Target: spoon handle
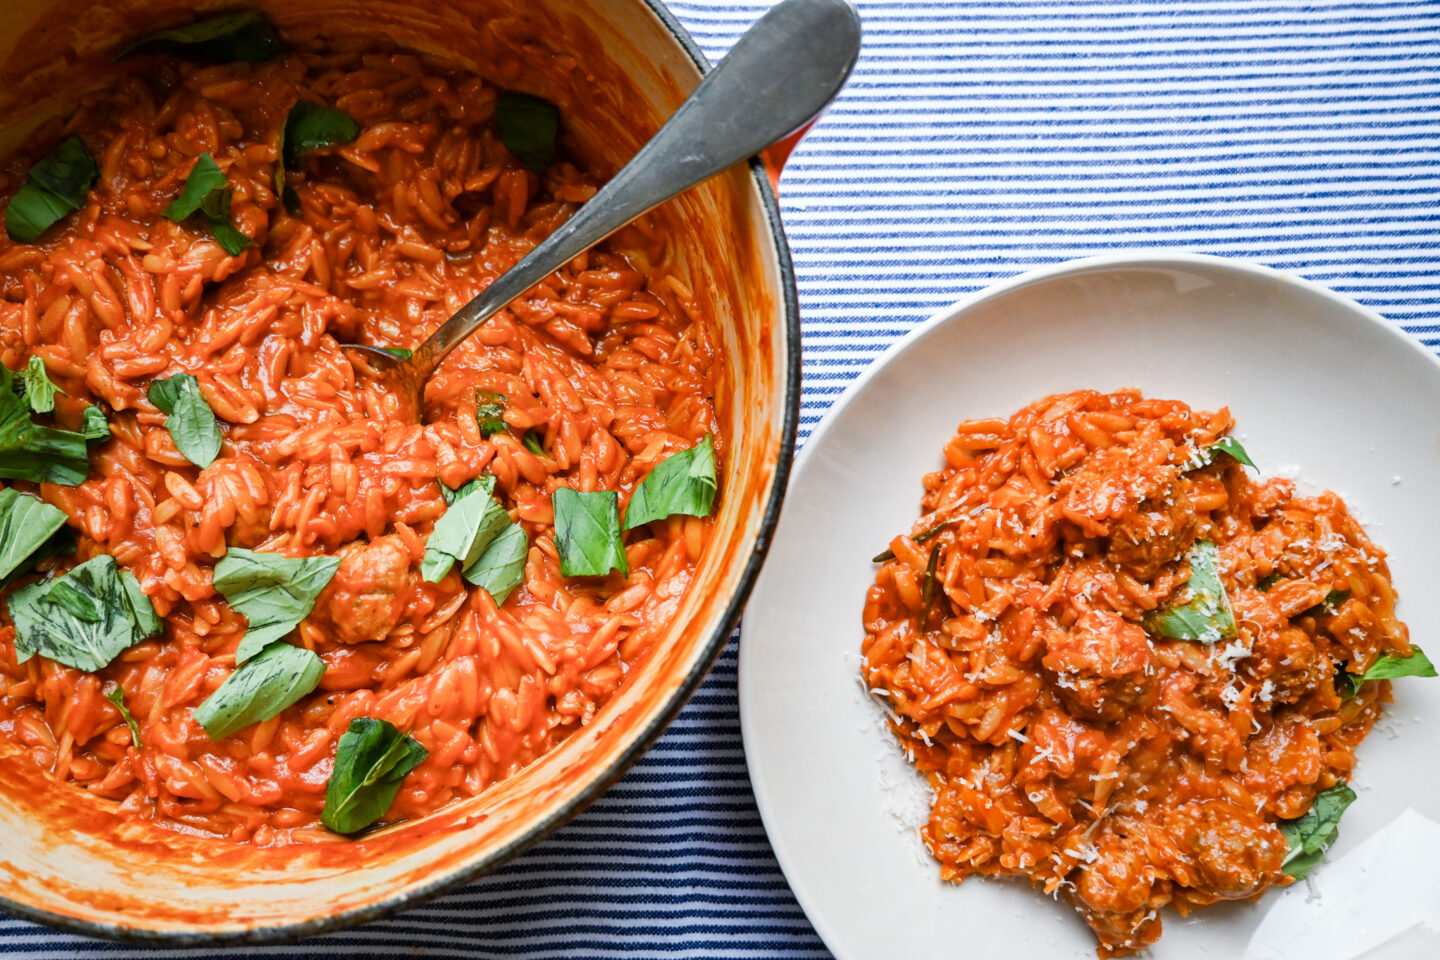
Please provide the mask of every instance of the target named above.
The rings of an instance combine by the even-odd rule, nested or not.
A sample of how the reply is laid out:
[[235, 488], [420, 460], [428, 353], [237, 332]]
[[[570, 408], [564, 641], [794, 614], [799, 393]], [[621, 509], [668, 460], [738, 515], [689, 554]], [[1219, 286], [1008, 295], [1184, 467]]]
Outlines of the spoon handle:
[[498, 311], [580, 253], [659, 204], [760, 151], [811, 122], [839, 92], [858, 56], [861, 32], [858, 14], [847, 0], [782, 0], [744, 33], [733, 48], [647, 144], [571, 218], [455, 314], [418, 347], [406, 365], [421, 384], [446, 355]]

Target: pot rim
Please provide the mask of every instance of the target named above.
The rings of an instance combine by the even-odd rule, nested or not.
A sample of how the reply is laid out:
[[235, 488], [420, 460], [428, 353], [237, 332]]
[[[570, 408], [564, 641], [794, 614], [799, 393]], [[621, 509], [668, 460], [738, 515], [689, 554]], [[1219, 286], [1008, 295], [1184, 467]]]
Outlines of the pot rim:
[[[489, 855], [459, 867], [432, 882], [398, 892], [378, 902], [336, 914], [268, 927], [210, 931], [145, 929], [81, 919], [30, 906], [0, 893], [0, 909], [17, 917], [70, 933], [108, 940], [168, 947], [273, 944], [331, 933], [402, 912], [458, 888], [489, 873], [522, 852], [540, 842], [575, 817], [617, 781], [645, 753], [685, 705], [707, 675], [735, 630], [773, 540], [794, 457], [800, 412], [801, 388], [801, 327], [793, 261], [783, 227], [778, 199], [761, 158], [751, 157], [748, 165], [774, 248], [788, 355], [781, 369], [786, 379], [780, 447], [754, 546], [731, 599], [702, 647], [693, 667], [634, 741], [575, 797]], [[639, 0], [655, 17], [703, 75], [713, 68], [706, 55], [661, 0]]]

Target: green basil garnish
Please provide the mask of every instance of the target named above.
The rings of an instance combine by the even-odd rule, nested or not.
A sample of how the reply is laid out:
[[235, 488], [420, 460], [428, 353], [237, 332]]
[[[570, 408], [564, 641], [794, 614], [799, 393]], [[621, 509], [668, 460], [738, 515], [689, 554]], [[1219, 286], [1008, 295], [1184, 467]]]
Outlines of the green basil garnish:
[[337, 833], [352, 834], [363, 830], [383, 817], [393, 802], [405, 777], [428, 756], [428, 751], [419, 743], [384, 720], [363, 717], [353, 719], [339, 741], [321, 819], [324, 825]]
[[341, 562], [337, 557], [290, 558], [273, 553], [231, 548], [215, 566], [213, 580], [215, 587], [233, 608], [248, 619], [247, 630], [236, 651], [236, 664], [242, 664], [260, 653], [268, 645], [290, 633], [313, 609], [317, 598], [333, 577]]
[[540, 432], [532, 428], [525, 431], [522, 437], [522, 443], [525, 448], [538, 457], [546, 457], [546, 452], [543, 444], [544, 442]]
[[281, 144], [281, 156], [287, 167], [294, 167], [303, 155], [314, 150], [353, 142], [360, 133], [360, 124], [352, 117], [342, 110], [301, 100], [295, 103], [288, 113]]
[[219, 453], [223, 438], [213, 411], [200, 390], [198, 381], [191, 373], [181, 373], [166, 379], [152, 381], [147, 392], [148, 400], [166, 414], [165, 426], [180, 452], [195, 465], [203, 469], [211, 465]]
[[1276, 824], [1289, 843], [1289, 850], [1282, 863], [1283, 872], [1296, 879], [1302, 879], [1322, 861], [1325, 852], [1337, 837], [1340, 817], [1356, 798], [1356, 794], [1342, 781], [1334, 786], [1317, 794], [1310, 810], [1301, 817]]
[[1240, 442], [1231, 436], [1225, 436], [1206, 448], [1212, 462], [1216, 454], [1225, 454], [1240, 463], [1253, 469], [1258, 469]]
[[1437, 677], [1437, 671], [1434, 665], [1418, 646], [1412, 646], [1412, 656], [1402, 658], [1392, 654], [1386, 654], [1381, 657], [1359, 678], [1361, 682], [1384, 679], [1394, 679], [1411, 676], [1420, 677]]
[[499, 135], [506, 148], [525, 166], [537, 174], [542, 174], [555, 162], [560, 118], [559, 110], [555, 105], [541, 98], [517, 92], [502, 91], [496, 101], [495, 118]]
[[43, 360], [38, 356], [31, 356], [20, 376], [23, 387], [23, 395], [32, 411], [36, 413], [51, 413], [54, 409], [56, 392], [61, 392], [49, 378]]
[[463, 572], [477, 561], [489, 546], [511, 524], [507, 511], [489, 494], [495, 481], [492, 475], [487, 488], [483, 477], [461, 488], [445, 513], [436, 522], [428, 540], [420, 571], [425, 580], [436, 584], [445, 577], [457, 562]]
[[345, 347], [351, 346], [362, 347], [383, 352], [399, 360], [409, 360], [413, 355], [413, 351], [406, 348], [399, 348], [361, 344], [340, 344], [340, 346]]
[[560, 558], [562, 576], [605, 576], [614, 568], [628, 578], [629, 568], [621, 532], [617, 493], [613, 491], [581, 492], [568, 487], [558, 487], [552, 495], [556, 545]]
[[452, 504], [457, 500], [477, 490], [483, 490], [486, 495], [493, 495], [497, 479], [493, 474], [486, 473], [456, 489], [449, 487], [442, 482], [440, 485], [443, 498], [448, 506]]
[[6, 210], [6, 230], [11, 239], [23, 243], [33, 243], [49, 227], [70, 213], [83, 209], [90, 189], [98, 179], [99, 173], [93, 159], [81, 140], [73, 136], [61, 142], [55, 149], [32, 165], [22, 187], [11, 200]]
[[102, 409], [96, 404], [92, 403], [85, 408], [80, 433], [86, 441], [108, 439], [111, 433], [108, 421]]
[[[85, 434], [38, 425], [30, 421], [28, 404], [0, 384], [0, 477], [77, 486], [85, 480], [90, 471]], [[8, 372], [0, 376], [0, 380], [8, 379]]]
[[1334, 678], [1334, 687], [1342, 702], [1351, 700], [1358, 692], [1361, 678], [1346, 671], [1343, 666], [1337, 664], [1337, 668]]
[[1284, 578], [1278, 571], [1273, 571], [1258, 580], [1256, 585], [1258, 590], [1262, 592], [1267, 592]]
[[1342, 701], [1348, 701], [1358, 693], [1360, 685], [1371, 680], [1394, 679], [1411, 676], [1429, 678], [1439, 675], [1434, 665], [1418, 646], [1412, 646], [1412, 656], [1402, 658], [1392, 654], [1384, 654], [1362, 675], [1352, 674], [1340, 668], [1335, 677], [1335, 687]]
[[183, 221], [199, 211], [208, 198], [228, 189], [228, 181], [210, 154], [204, 151], [197, 159], [193, 166], [180, 195], [162, 211], [164, 216], [175, 221]]
[[287, 49], [272, 25], [259, 10], [252, 10], [213, 17], [153, 33], [137, 41], [119, 54], [117, 60], [136, 55], [177, 51], [187, 56], [222, 62], [244, 61], [254, 63], [269, 61], [285, 54]]
[[228, 181], [210, 154], [206, 152], [200, 155], [193, 167], [180, 196], [163, 211], [164, 216], [177, 222], [186, 220], [199, 211], [207, 222], [213, 235], [227, 253], [233, 256], [240, 254], [252, 243], [251, 239], [234, 227], [231, 218], [231, 199], [233, 192], [228, 185]]
[[299, 198], [286, 182], [286, 171], [297, 167], [302, 156], [314, 150], [353, 142], [360, 133], [361, 127], [353, 117], [341, 110], [301, 100], [292, 105], [280, 135], [277, 164], [274, 174], [275, 189], [287, 211], [296, 217], [301, 213]]
[[474, 563], [463, 569], [462, 576], [470, 583], [486, 590], [492, 597], [497, 607], [502, 605], [514, 589], [523, 582], [529, 542], [523, 527], [518, 523], [512, 523], [493, 539]]
[[62, 510], [36, 498], [22, 494], [12, 488], [0, 489], [0, 582], [24, 567], [53, 535], [65, 526], [67, 518]]
[[1195, 456], [1184, 465], [1185, 471], [1196, 470], [1213, 463], [1219, 454], [1224, 454], [1253, 469], [1258, 469], [1240, 442], [1231, 436], [1226, 436], [1199, 450]]
[[[90, 411], [95, 411], [107, 438], [109, 433], [103, 416], [93, 404], [86, 408], [82, 432], [73, 432], [35, 424], [31, 419], [32, 392], [36, 376], [18, 377], [0, 363], [0, 477], [75, 486], [83, 482], [90, 472], [86, 440], [93, 438], [97, 428]], [[17, 394], [17, 387], [24, 392]]]
[[1334, 613], [1338, 608], [1351, 595], [1349, 590], [1331, 589], [1321, 602], [1301, 612], [1299, 616], [1317, 617]]
[[106, 698], [114, 705], [129, 728], [132, 744], [137, 749], [141, 748], [140, 728], [138, 723], [126, 705], [124, 688], [117, 684], [110, 692], [106, 694]]
[[670, 456], [656, 466], [634, 490], [625, 514], [625, 530], [677, 514], [703, 517], [710, 515], [717, 490], [716, 469], [712, 437], [707, 433], [695, 446]]
[[270, 719], [315, 689], [325, 671], [324, 663], [314, 652], [276, 640], [237, 668], [206, 700], [193, 710], [193, 715], [213, 740], [219, 740], [254, 724]]
[[[456, 563], [466, 560], [460, 551], [475, 558], [461, 566], [462, 576], [469, 582], [488, 591], [498, 607], [523, 580], [525, 560], [528, 553], [528, 539], [521, 525], [510, 520], [502, 505], [492, 498], [496, 483], [496, 476], [486, 473], [455, 490], [441, 483], [441, 492], [448, 506], [475, 495], [475, 501], [455, 512], [455, 519], [447, 521], [450, 511], [438, 521], [429, 541], [421, 569], [423, 574], [434, 583], [443, 578]], [[472, 542], [464, 539], [473, 523], [476, 539]]]
[[94, 672], [106, 666], [122, 651], [161, 632], [162, 625], [149, 598], [142, 591], [134, 575], [120, 569], [113, 555], [100, 555], [75, 567], [64, 575], [21, 587], [11, 594], [7, 604], [16, 629], [15, 646], [17, 662], [24, 662], [36, 654], [83, 671]]
[[482, 436], [488, 438], [505, 430], [507, 426], [503, 418], [507, 396], [492, 391], [480, 389], [475, 392], [477, 423]]
[[1185, 588], [1188, 599], [1178, 605], [1148, 613], [1144, 619], [1144, 627], [1154, 634], [1173, 639], [1209, 642], [1233, 638], [1239, 634], [1233, 612], [1219, 575], [1217, 548], [1213, 542], [1202, 540], [1195, 543], [1188, 556], [1191, 572]]

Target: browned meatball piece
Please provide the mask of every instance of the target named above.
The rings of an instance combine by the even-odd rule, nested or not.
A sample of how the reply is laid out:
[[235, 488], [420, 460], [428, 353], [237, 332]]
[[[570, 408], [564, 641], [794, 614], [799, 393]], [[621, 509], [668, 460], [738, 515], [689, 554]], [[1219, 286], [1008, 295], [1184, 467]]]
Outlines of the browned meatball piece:
[[1266, 822], [1262, 815], [1246, 810], [1226, 799], [1190, 801], [1177, 807], [1166, 819], [1165, 827], [1179, 849], [1190, 860], [1188, 865], [1177, 864], [1173, 871], [1177, 881], [1187, 887], [1200, 887], [1208, 899], [1239, 899], [1251, 896], [1280, 878], [1281, 865], [1287, 851], [1287, 843], [1278, 829]]
[[1149, 639], [1142, 628], [1109, 611], [1092, 610], [1087, 612], [1068, 630], [1057, 627], [1045, 633], [1045, 651], [1041, 664], [1054, 675], [1058, 692], [1073, 714], [1118, 722], [1143, 689], [1144, 672], [1152, 653]]
[[341, 643], [352, 644], [383, 639], [397, 626], [417, 581], [418, 574], [412, 567], [411, 557], [399, 535], [386, 535], [366, 543], [355, 542], [340, 548], [341, 564], [317, 604], [317, 613], [332, 625], [331, 638]]
[[1118, 818], [1095, 838], [1087, 856], [1088, 861], [1075, 871], [1072, 896], [1101, 942], [1099, 953], [1101, 957], [1122, 956], [1157, 940], [1160, 933], [1159, 909], [1170, 899], [1171, 885], [1169, 878], [1155, 864], [1154, 839], [1143, 823], [1128, 823], [1122, 818]]

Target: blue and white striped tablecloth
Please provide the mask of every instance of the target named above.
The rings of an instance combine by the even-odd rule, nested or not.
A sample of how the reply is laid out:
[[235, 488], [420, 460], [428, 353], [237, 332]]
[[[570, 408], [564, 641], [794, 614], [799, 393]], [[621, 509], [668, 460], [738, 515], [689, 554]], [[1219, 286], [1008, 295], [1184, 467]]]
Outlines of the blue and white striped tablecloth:
[[[854, 376], [916, 323], [970, 291], [1038, 265], [1120, 249], [1182, 249], [1250, 260], [1309, 277], [1367, 304], [1436, 348], [1440, 336], [1440, 2], [1351, 0], [860, 0], [867, 38], [854, 80], [794, 156], [784, 176], [782, 204], [799, 275], [805, 342], [804, 437]], [[294, 945], [236, 951], [265, 957], [626, 958], [821, 958], [829, 956], [786, 887], [756, 814], [746, 773], [737, 716], [734, 642], [698, 694], [649, 754], [584, 815], [533, 850], [467, 889], [390, 920]], [[212, 951], [132, 949], [0, 918], [0, 952], [39, 958], [212, 956]], [[671, 6], [713, 60], [768, 4], [730, 0], [674, 0]]]

